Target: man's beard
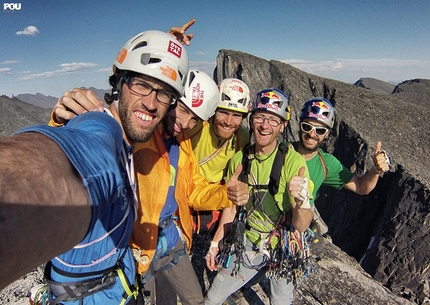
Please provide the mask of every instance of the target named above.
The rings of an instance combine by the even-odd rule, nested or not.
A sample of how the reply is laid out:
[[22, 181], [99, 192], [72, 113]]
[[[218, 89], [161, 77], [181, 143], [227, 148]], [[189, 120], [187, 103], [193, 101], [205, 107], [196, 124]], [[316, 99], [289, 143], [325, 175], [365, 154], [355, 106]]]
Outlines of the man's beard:
[[[317, 138], [309, 136], [309, 134], [303, 133], [300, 136], [300, 140], [302, 145], [304, 149], [308, 150], [309, 152], [313, 152], [317, 151], [320, 146], [322, 145], [323, 141], [319, 137]], [[308, 145], [306, 142], [307, 139], [313, 139], [316, 141], [317, 141], [315, 145]]]
[[132, 122], [131, 117], [134, 114], [129, 112], [132, 110], [126, 108], [124, 104], [119, 103], [119, 114], [125, 134], [130, 143], [145, 142], [149, 140], [157, 126], [156, 125], [149, 127], [144, 130], [139, 129], [134, 127]]

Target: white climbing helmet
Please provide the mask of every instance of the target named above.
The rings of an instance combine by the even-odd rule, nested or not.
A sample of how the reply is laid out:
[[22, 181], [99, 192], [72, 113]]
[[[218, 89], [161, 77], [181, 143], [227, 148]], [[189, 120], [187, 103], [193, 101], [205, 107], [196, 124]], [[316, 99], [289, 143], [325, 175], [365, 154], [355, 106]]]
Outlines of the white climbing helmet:
[[126, 43], [117, 55], [114, 65], [114, 71], [116, 66], [118, 69], [131, 71], [150, 76], [166, 83], [175, 89], [180, 96], [183, 91], [183, 86], [188, 69], [188, 56], [186, 51], [178, 40], [171, 35], [161, 31], [155, 30], [150, 30], [139, 33], [128, 41]]
[[184, 104], [200, 118], [205, 121], [209, 119], [214, 113], [217, 107], [217, 103], [219, 99], [219, 95], [218, 86], [211, 77], [207, 74], [198, 70], [190, 70], [187, 75], [183, 93], [181, 100]]
[[236, 111], [243, 113], [248, 113], [248, 105], [251, 100], [249, 87], [242, 81], [238, 79], [232, 78], [228, 78], [221, 81], [219, 85], [220, 99], [218, 103], [218, 107], [221, 108]]

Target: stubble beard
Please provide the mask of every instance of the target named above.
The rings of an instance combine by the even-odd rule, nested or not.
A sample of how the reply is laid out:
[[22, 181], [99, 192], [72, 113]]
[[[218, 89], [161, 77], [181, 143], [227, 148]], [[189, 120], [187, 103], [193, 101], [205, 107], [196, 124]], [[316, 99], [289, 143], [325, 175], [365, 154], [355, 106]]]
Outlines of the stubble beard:
[[215, 122], [213, 130], [216, 136], [224, 140], [230, 139], [234, 134], [237, 130], [239, 126], [236, 128], [232, 128], [230, 131], [224, 130], [222, 126], [223, 126], [222, 123], [218, 122]]
[[[308, 134], [302, 133], [300, 137], [301, 145], [302, 143], [303, 148], [310, 152], [314, 152], [318, 150], [318, 149], [322, 144], [323, 141], [320, 139], [319, 138], [317, 139], [313, 137], [310, 137]], [[318, 142], [314, 145], [308, 145], [306, 142], [307, 139], [313, 139], [317, 141]]]
[[131, 110], [121, 103], [119, 103], [119, 114], [125, 134], [131, 144], [132, 143], [145, 142], [149, 140], [157, 126], [157, 125], [143, 129], [141, 128], [137, 128], [133, 126], [133, 122], [130, 116], [134, 115]]

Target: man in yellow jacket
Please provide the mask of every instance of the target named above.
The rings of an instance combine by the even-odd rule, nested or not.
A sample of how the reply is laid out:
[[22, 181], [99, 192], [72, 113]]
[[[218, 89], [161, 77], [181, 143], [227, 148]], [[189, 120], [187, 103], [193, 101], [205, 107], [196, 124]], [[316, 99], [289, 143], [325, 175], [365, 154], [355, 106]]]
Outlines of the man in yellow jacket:
[[[212, 183], [222, 183], [227, 165], [231, 157], [237, 152], [243, 149], [245, 145], [249, 143], [249, 130], [242, 126], [242, 120], [247, 117], [248, 111], [248, 107], [251, 101], [249, 87], [241, 80], [234, 78], [226, 78], [219, 83], [220, 98], [214, 114], [209, 120], [198, 123], [197, 126], [188, 132], [192, 143], [193, 149], [198, 161], [200, 172], [203, 175]], [[203, 292], [207, 289], [204, 274], [206, 268], [206, 275], [210, 284], [216, 273], [209, 270], [206, 266], [206, 261], [204, 257], [207, 253], [220, 216], [220, 211], [211, 209], [207, 211], [193, 211], [193, 245], [191, 249], [192, 258], [191, 260]]]

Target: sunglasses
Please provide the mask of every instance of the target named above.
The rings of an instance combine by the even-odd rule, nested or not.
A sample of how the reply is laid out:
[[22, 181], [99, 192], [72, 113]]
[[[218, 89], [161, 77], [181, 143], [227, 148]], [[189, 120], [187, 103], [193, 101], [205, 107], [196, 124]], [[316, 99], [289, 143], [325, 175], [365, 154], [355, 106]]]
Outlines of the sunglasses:
[[316, 135], [321, 136], [325, 135], [329, 129], [325, 127], [318, 127], [310, 124], [306, 122], [301, 122], [300, 125], [301, 130], [306, 133], [310, 133], [314, 130]]

